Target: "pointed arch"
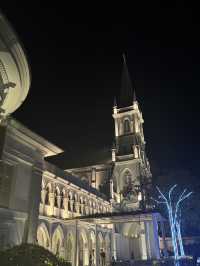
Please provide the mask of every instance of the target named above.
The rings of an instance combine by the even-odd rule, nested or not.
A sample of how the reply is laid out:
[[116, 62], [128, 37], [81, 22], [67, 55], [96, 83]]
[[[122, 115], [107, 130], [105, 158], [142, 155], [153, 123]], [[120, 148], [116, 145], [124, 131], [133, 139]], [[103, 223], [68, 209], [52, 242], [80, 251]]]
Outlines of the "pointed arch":
[[48, 230], [46, 225], [44, 222], [42, 223], [38, 226], [37, 233], [37, 241], [38, 245], [39, 245], [47, 249], [50, 248], [50, 239]]
[[133, 174], [131, 170], [128, 168], [124, 168], [120, 174], [121, 188], [122, 189], [125, 187], [130, 186], [132, 182], [133, 178]]
[[62, 251], [64, 239], [64, 236], [62, 227], [59, 224], [54, 231], [52, 237], [52, 252], [57, 255], [62, 256]]
[[79, 231], [79, 265], [85, 266], [89, 264], [89, 254], [88, 241], [88, 237], [86, 232], [84, 228], [81, 228]]

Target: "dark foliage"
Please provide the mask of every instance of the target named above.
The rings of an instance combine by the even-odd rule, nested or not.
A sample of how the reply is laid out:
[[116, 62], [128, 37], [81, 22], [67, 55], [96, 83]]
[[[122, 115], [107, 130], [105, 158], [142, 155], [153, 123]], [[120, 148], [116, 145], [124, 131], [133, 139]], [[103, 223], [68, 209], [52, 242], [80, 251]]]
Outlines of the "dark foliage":
[[44, 248], [37, 245], [27, 244], [23, 244], [19, 246], [18, 246], [2, 251], [0, 251], [0, 265], [3, 266], [71, 266], [71, 264], [67, 262], [62, 259], [57, 257], [53, 254]]

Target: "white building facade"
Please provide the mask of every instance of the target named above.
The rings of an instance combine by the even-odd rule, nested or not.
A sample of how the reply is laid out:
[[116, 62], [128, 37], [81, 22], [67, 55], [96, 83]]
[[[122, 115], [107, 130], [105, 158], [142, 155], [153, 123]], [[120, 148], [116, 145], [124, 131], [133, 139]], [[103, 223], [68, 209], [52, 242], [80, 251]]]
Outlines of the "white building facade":
[[[151, 175], [149, 163], [145, 151], [145, 143], [142, 125], [144, 121], [135, 96], [128, 95], [129, 104], [120, 104], [119, 108], [115, 102], [113, 110], [113, 115], [115, 126], [115, 143], [110, 153], [110, 159], [106, 162], [87, 163], [83, 165], [77, 165], [61, 169], [54, 164], [49, 162], [48, 158], [60, 154], [63, 150], [30, 130], [8, 115], [18, 108], [26, 97], [30, 84], [30, 71], [25, 55], [17, 38], [4, 16], [0, 14], [0, 148], [0, 249], [26, 242], [40, 245], [69, 261], [73, 266], [84, 265], [109, 265], [112, 257], [124, 260], [128, 259], [143, 260], [160, 258], [160, 253], [158, 229], [161, 228], [164, 243], [164, 230], [162, 217], [157, 213], [151, 211], [150, 195], [151, 187]], [[127, 91], [130, 93], [131, 89], [127, 66], [124, 61], [125, 78], [129, 87]], [[103, 184], [107, 187], [110, 193], [106, 196], [100, 192]]]

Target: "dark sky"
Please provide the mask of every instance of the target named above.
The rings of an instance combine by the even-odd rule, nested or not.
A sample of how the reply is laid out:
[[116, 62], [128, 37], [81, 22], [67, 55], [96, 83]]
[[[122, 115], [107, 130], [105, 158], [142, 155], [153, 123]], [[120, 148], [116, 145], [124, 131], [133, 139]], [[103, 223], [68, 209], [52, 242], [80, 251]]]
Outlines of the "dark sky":
[[161, 169], [171, 168], [184, 169], [198, 177], [200, 173], [199, 165], [200, 135], [199, 115], [200, 111], [199, 91], [200, 85], [200, 45], [199, 34], [200, 24], [198, 18], [193, 9], [182, 6], [177, 6], [173, 8], [165, 8], [158, 6], [142, 9], [134, 9], [129, 21], [118, 17], [121, 23], [117, 23], [111, 13], [109, 18], [102, 13], [94, 19], [82, 20], [78, 21], [78, 13], [74, 12], [73, 20], [69, 19], [70, 10], [63, 6], [41, 7], [33, 3], [28, 3], [22, 7], [13, 2], [12, 7], [8, 4], [1, 7], [17, 32], [28, 54], [32, 72], [32, 82], [30, 92], [22, 107], [14, 113], [14, 117], [39, 134], [66, 150], [69, 156], [76, 156], [78, 161], [80, 151], [103, 148], [111, 146], [114, 133], [112, 114], [113, 98], [120, 95], [122, 59], [121, 54], [125, 51], [128, 56], [127, 60], [130, 74], [135, 84], [137, 95], [144, 117], [144, 131], [147, 144], [147, 152], [151, 163]]

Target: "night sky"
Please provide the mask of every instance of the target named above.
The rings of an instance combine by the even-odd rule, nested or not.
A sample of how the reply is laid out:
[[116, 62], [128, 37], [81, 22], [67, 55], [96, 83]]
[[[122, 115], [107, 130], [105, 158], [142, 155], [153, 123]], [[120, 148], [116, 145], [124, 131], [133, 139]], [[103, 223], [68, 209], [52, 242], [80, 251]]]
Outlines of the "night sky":
[[200, 134], [199, 116], [200, 112], [199, 90], [200, 86], [200, 47], [199, 32], [200, 24], [198, 18], [192, 9], [179, 6], [171, 8], [152, 7], [152, 10], [147, 9], [133, 9], [133, 14], [128, 21], [118, 17], [122, 23], [117, 23], [112, 15], [108, 18], [101, 14], [96, 19], [87, 17], [87, 22], [83, 19], [78, 21], [79, 14], [74, 11], [74, 16], [72, 20], [69, 19], [69, 13], [64, 6], [43, 7], [29, 3], [21, 7], [12, 2], [12, 7], [8, 4], [1, 7], [3, 11], [17, 32], [26, 50], [30, 63], [32, 75], [32, 82], [30, 92], [22, 107], [13, 114], [15, 118], [37, 133], [66, 150], [67, 156], [73, 157], [79, 160], [79, 152], [89, 156], [88, 150], [110, 148], [112, 144], [114, 133], [114, 125], [112, 117], [112, 109], [114, 96], [119, 97], [120, 93], [122, 62], [122, 53], [126, 52], [129, 71], [135, 87], [138, 100], [142, 109], [144, 120], [144, 131], [147, 144], [147, 153], [152, 167], [153, 175], [165, 169], [174, 169], [178, 171], [187, 171], [198, 179], [200, 172], [199, 166]]

